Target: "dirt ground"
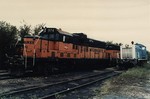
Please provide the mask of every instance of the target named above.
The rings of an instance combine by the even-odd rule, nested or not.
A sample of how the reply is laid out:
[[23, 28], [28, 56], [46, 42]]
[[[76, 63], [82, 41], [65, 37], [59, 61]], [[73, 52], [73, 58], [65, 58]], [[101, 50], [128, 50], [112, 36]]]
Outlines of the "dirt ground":
[[[101, 93], [101, 89], [103, 86], [104, 85], [108, 83], [107, 81], [102, 82], [98, 82], [89, 86], [75, 90], [69, 93], [65, 94], [56, 95], [56, 99], [138, 99], [150, 99], [150, 77], [149, 75], [149, 79], [145, 80], [147, 81], [139, 80], [138, 79], [137, 83], [133, 83], [132, 80], [130, 84], [123, 85], [119, 85], [115, 87], [115, 89], [106, 93], [105, 94]], [[30, 77], [25, 79], [9, 80], [6, 81], [4, 80], [0, 82], [0, 88], [1, 88], [0, 92], [2, 95], [2, 93], [10, 90], [13, 89], [24, 86], [25, 85], [29, 85], [37, 83], [40, 84], [38, 83], [42, 84], [49, 79], [56, 78], [60, 79], [59, 80], [63, 79], [64, 81], [64, 76], [66, 78], [65, 79], [70, 78], [70, 75], [66, 74], [63, 75], [58, 77], [55, 76], [55, 75], [49, 78], [50, 77], [45, 78], [41, 77], [36, 77], [31, 78]], [[78, 76], [82, 73], [77, 73], [73, 75], [76, 77]], [[32, 84], [31, 82], [30, 83], [31, 79], [32, 78]], [[56, 81], [51, 81], [51, 80], [49, 81], [54, 82]], [[68, 76], [67, 78], [66, 75]], [[17, 87], [16, 85], [17, 83]]]
[[58, 99], [150, 99], [150, 80], [147, 80], [147, 82], [139, 82], [141, 83], [136, 85], [130, 86], [132, 85], [128, 86], [118, 86], [118, 89], [116, 89], [116, 92], [106, 93], [108, 94], [103, 95], [100, 93], [100, 89], [104, 83], [105, 82], [99, 82], [92, 85], [88, 86], [84, 88], [79, 89], [71, 92], [72, 93], [62, 94], [55, 97]]
[[100, 99], [98, 98], [105, 99], [132, 99], [130, 98], [135, 99], [150, 99], [150, 80], [145, 81], [147, 82], [138, 82], [137, 84], [122, 86], [118, 86], [118, 89], [116, 89], [117, 92], [114, 91], [114, 92], [107, 94], [93, 97], [96, 99]]

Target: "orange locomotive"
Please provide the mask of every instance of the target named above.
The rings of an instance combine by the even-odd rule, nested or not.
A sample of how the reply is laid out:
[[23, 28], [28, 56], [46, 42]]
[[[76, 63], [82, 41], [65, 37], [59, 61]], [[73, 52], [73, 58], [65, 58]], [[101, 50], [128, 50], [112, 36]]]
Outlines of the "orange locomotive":
[[24, 37], [23, 59], [23, 63], [17, 66], [13, 65], [11, 67], [11, 72], [18, 71], [19, 69], [19, 73], [23, 73], [27, 70], [33, 70], [34, 72], [42, 74], [42, 73], [46, 73], [46, 74], [54, 72], [56, 70], [65, 70], [78, 69], [82, 69], [105, 68], [113, 64], [114, 66], [117, 62], [117, 59], [119, 59], [120, 47], [115, 45], [108, 45], [104, 42], [99, 41], [92, 39], [86, 37], [88, 36], [82, 33], [75, 33], [71, 34], [67, 32], [62, 31], [61, 29], [51, 28], [44, 28], [42, 32], [37, 36], [28, 36]]

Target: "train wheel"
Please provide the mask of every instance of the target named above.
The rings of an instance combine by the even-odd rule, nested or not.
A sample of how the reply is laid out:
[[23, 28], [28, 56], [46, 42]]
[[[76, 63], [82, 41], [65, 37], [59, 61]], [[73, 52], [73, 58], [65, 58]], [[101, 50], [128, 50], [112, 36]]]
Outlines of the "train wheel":
[[54, 70], [53, 66], [47, 65], [49, 64], [44, 64], [46, 65], [41, 66], [43, 65], [39, 65], [35, 67], [34, 67], [33, 71], [35, 75], [42, 75], [47, 76], [53, 73], [54, 73], [55, 70]]
[[44, 75], [47, 76], [48, 76], [54, 73], [55, 71], [54, 66], [52, 65], [47, 65], [49, 64], [45, 65], [44, 70]]
[[24, 69], [22, 68], [11, 68], [10, 67], [9, 72], [11, 76], [19, 77], [24, 75], [25, 73]]
[[44, 68], [40, 66], [42, 65], [36, 65], [33, 69], [33, 73], [36, 75], [43, 75], [44, 73]]
[[122, 64], [117, 64], [115, 68], [118, 70], [125, 70], [125, 66]]
[[115, 68], [118, 70], [121, 70], [121, 67], [118, 65], [117, 64]]

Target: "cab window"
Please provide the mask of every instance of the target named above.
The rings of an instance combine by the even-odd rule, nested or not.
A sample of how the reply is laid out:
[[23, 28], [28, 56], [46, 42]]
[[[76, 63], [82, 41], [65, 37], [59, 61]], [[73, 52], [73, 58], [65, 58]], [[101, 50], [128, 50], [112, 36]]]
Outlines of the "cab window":
[[42, 37], [42, 38], [47, 39], [48, 39], [48, 34], [44, 34]]
[[50, 40], [54, 40], [55, 39], [55, 35], [53, 34], [49, 34], [49, 38]]

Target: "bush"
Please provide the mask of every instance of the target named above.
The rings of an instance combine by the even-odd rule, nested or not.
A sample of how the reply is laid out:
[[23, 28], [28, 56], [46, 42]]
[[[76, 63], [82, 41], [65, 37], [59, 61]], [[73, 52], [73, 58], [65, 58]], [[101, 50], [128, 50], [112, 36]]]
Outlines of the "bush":
[[16, 26], [10, 25], [10, 24], [3, 21], [0, 21], [0, 69], [4, 63], [4, 62], [6, 59], [5, 54], [10, 52], [10, 49], [8, 49], [12, 46], [10, 45], [14, 45], [16, 42], [18, 30], [17, 30]]

